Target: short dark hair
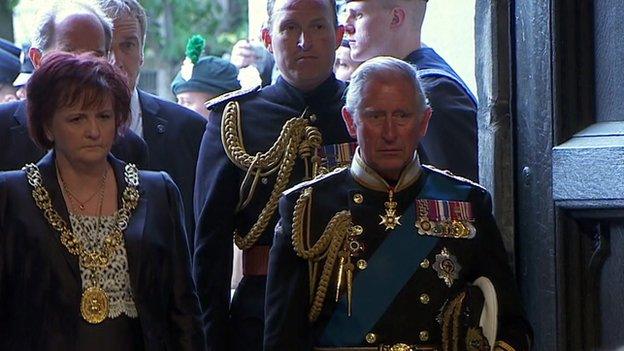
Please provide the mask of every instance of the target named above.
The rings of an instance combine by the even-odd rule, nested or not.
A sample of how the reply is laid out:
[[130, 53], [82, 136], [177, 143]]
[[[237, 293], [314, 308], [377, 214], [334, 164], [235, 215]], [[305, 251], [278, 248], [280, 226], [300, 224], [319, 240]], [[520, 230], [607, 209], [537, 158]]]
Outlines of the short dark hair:
[[62, 52], [54, 52], [43, 57], [42, 64], [32, 75], [27, 86], [27, 94], [28, 128], [31, 139], [39, 146], [46, 149], [52, 148], [54, 144], [46, 135], [45, 127], [49, 125], [55, 113], [59, 108], [74, 106], [78, 104], [86, 108], [96, 107], [103, 103], [108, 96], [112, 98], [116, 127], [118, 132], [126, 130], [129, 119], [131, 92], [123, 72], [105, 59], [96, 56], [92, 53], [74, 54]]
[[[267, 27], [270, 31], [272, 29], [273, 17], [273, 13], [276, 0], [268, 0], [267, 3], [267, 15], [268, 13], [267, 22]], [[333, 11], [334, 22], [334, 26], [338, 28], [338, 20], [337, 11], [336, 0], [328, 0], [331, 7]]]

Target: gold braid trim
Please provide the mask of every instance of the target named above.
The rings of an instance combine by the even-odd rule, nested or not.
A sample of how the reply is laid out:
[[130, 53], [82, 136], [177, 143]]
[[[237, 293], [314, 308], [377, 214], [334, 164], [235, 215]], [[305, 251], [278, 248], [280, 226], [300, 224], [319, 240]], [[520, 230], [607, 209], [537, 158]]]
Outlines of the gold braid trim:
[[494, 350], [514, 351], [516, 349], [507, 343], [501, 340], [499, 340], [495, 342]]
[[[300, 117], [292, 118], [285, 123], [278, 138], [266, 153], [258, 153], [254, 156], [249, 155], [244, 146], [242, 138], [242, 128], [240, 118], [240, 107], [238, 102], [232, 101], [226, 105], [223, 114], [221, 129], [222, 144], [229, 159], [238, 167], [246, 171], [246, 174], [239, 191], [240, 200], [235, 210], [240, 211], [248, 205], [253, 197], [259, 179], [278, 172], [275, 184], [268, 200], [253, 226], [247, 234], [242, 236], [235, 229], [234, 240], [239, 249], [246, 250], [253, 246], [264, 231], [277, 208], [279, 198], [288, 185], [296, 159], [298, 155], [304, 160], [306, 171], [306, 178], [312, 178], [315, 174], [310, 174], [308, 162], [317, 148], [322, 144], [322, 136], [316, 127], [308, 126], [307, 108]], [[318, 167], [314, 165], [311, 170], [315, 171]]]
[[442, 347], [443, 351], [454, 351], [458, 350], [459, 336], [459, 318], [462, 306], [466, 293], [463, 292], [447, 303], [443, 310], [442, 322]]
[[[308, 261], [311, 267], [310, 272], [310, 289], [311, 305], [308, 317], [310, 322], [314, 322], [318, 317], [324, 304], [331, 277], [340, 249], [344, 244], [352, 225], [351, 216], [350, 212], [346, 210], [338, 212], [334, 215], [326, 226], [320, 238], [310, 248], [310, 233], [309, 226], [310, 216], [306, 219], [305, 213], [311, 204], [312, 188], [306, 188], [302, 193], [296, 202], [293, 215], [292, 234], [292, 239], [294, 250], [298, 256]], [[324, 263], [321, 275], [318, 281], [316, 281], [316, 273], [317, 267], [324, 258]], [[307, 223], [305, 231], [304, 229], [304, 222]], [[304, 239], [307, 244], [307, 248], [304, 243]]]

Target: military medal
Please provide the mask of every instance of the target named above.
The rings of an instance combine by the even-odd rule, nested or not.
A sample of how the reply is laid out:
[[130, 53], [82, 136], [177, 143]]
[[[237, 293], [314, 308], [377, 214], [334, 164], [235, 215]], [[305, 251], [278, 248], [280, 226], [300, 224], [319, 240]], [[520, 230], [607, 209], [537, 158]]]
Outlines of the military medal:
[[470, 202], [427, 199], [417, 199], [416, 204], [417, 218], [415, 224], [419, 234], [446, 238], [463, 239], [472, 239], [476, 234], [476, 229], [473, 223], [475, 220]]
[[82, 295], [80, 308], [83, 319], [89, 323], [94, 324], [100, 323], [108, 316], [109, 310], [109, 300], [105, 291], [98, 286], [91, 286], [83, 291]]
[[396, 211], [397, 203], [393, 199], [394, 192], [393, 189], [390, 189], [388, 195], [388, 201], [384, 202], [385, 210], [385, 215], [380, 215], [381, 221], [379, 224], [385, 226], [385, 230], [395, 229], [396, 226], [401, 224], [399, 221], [402, 216], [397, 216]]
[[448, 287], [451, 287], [454, 281], [454, 280], [458, 279], [461, 268], [460, 264], [458, 262], [456, 257], [450, 254], [449, 250], [445, 246], [440, 253], [435, 256], [435, 263], [433, 264], [433, 268], [437, 273], [439, 278], [443, 280]]

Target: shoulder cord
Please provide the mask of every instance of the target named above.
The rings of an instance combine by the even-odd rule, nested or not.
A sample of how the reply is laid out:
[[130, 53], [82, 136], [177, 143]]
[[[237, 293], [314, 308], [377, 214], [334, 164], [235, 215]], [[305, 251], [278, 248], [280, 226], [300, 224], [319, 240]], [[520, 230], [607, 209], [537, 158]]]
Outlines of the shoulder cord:
[[[296, 202], [293, 214], [292, 235], [292, 243], [297, 256], [308, 261], [309, 268], [309, 278], [311, 307], [308, 316], [310, 322], [316, 321], [321, 311], [327, 292], [330, 280], [339, 252], [344, 245], [352, 225], [350, 212], [346, 210], [336, 213], [328, 223], [319, 239], [311, 247], [310, 242], [310, 213], [312, 193], [312, 188], [306, 188]], [[317, 282], [317, 270], [321, 260], [325, 260], [320, 277]], [[304, 232], [304, 220], [307, 224]], [[304, 238], [306, 243], [304, 246]]]
[[285, 123], [279, 137], [266, 153], [257, 153], [254, 157], [248, 154], [243, 143], [240, 116], [240, 107], [238, 102], [233, 101], [228, 103], [224, 109], [221, 128], [221, 136], [223, 145], [228, 158], [238, 167], [247, 171], [239, 190], [239, 202], [235, 211], [240, 211], [248, 205], [253, 197], [259, 179], [277, 172], [277, 178], [268, 201], [254, 224], [247, 235], [241, 236], [236, 229], [234, 235], [234, 240], [239, 249], [246, 250], [253, 246], [266, 228], [277, 207], [279, 198], [288, 185], [297, 154], [303, 159], [306, 166], [306, 180], [315, 176], [308, 174], [308, 164], [313, 153], [322, 143], [322, 137], [320, 132], [316, 127], [308, 126], [307, 108], [300, 117], [292, 118]]

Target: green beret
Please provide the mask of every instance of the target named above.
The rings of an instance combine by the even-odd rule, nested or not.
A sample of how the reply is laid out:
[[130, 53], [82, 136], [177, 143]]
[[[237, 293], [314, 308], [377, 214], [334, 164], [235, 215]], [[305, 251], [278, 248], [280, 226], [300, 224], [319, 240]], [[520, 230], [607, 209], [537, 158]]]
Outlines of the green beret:
[[199, 59], [194, 65], [191, 60], [187, 59], [171, 84], [171, 88], [175, 96], [176, 95], [183, 92], [204, 92], [219, 95], [228, 92], [240, 89], [241, 87], [237, 78], [238, 74], [238, 69], [228, 61], [214, 56], [207, 56]]

